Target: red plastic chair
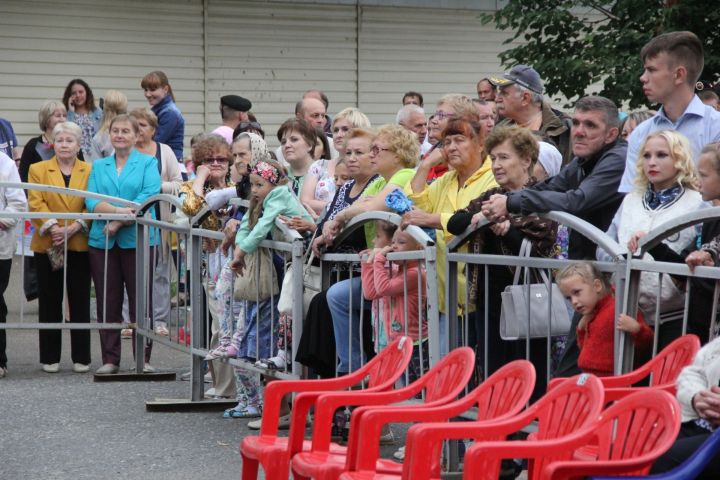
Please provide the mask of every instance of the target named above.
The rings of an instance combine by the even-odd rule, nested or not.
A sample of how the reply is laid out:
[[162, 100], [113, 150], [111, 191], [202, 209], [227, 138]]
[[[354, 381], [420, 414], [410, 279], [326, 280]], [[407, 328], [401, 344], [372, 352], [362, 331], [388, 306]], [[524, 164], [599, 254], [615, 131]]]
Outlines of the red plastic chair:
[[[537, 420], [537, 438], [544, 440], [559, 438], [581, 429], [597, 420], [604, 404], [604, 394], [602, 384], [596, 376], [583, 374], [567, 379], [524, 411], [508, 419], [484, 423], [468, 422], [442, 423], [426, 423], [412, 426], [407, 433], [405, 459], [401, 479], [421, 480], [440, 479], [440, 471], [438, 455], [442, 441], [449, 440], [473, 439], [477, 441], [503, 441], [510, 435]], [[483, 475], [494, 479], [498, 479], [500, 464], [486, 472], [475, 472], [475, 475]], [[375, 479], [384, 479], [389, 477], [377, 475]]]
[[[460, 399], [442, 406], [407, 409], [401, 406], [387, 407], [362, 407], [354, 412], [353, 421], [357, 428], [353, 429], [348, 450], [348, 471], [340, 478], [357, 480], [367, 478], [374, 478], [375, 474], [393, 472], [398, 478], [402, 472], [402, 465], [379, 458], [379, 437], [383, 425], [391, 422], [402, 423], [423, 421], [428, 422], [447, 421], [467, 411], [473, 407], [477, 407], [477, 422], [499, 421], [512, 417], [522, 410], [530, 398], [535, 384], [536, 374], [533, 364], [523, 359], [509, 363], [498, 370], [480, 385]], [[440, 452], [436, 452], [436, 458], [440, 457]]]
[[[291, 466], [293, 478], [298, 479], [334, 480], [345, 470], [348, 463], [348, 456], [353, 458], [354, 454], [338, 454], [330, 450], [330, 439], [332, 418], [337, 409], [348, 406], [384, 406], [413, 399], [418, 394], [424, 390], [424, 403], [411, 405], [401, 405], [402, 410], [443, 405], [456, 399], [468, 382], [474, 369], [475, 354], [470, 347], [460, 347], [452, 351], [420, 378], [404, 388], [386, 392], [369, 393], [361, 396], [356, 395], [352, 392], [329, 393], [321, 396], [316, 403], [315, 418], [311, 451], [299, 453], [292, 457]], [[351, 415], [351, 424], [352, 446], [349, 446], [348, 452], [361, 447], [357, 443], [356, 420], [363, 415], [362, 411]]]
[[[242, 480], [257, 479], [259, 465], [262, 465], [268, 480], [287, 479], [289, 472], [289, 462], [292, 455], [310, 447], [310, 443], [304, 440], [307, 416], [310, 409], [321, 394], [330, 391], [344, 390], [360, 384], [363, 380], [367, 380], [367, 389], [359, 391], [353, 391], [351, 395], [360, 396], [369, 392], [381, 392], [392, 388], [408, 366], [412, 355], [413, 344], [409, 337], [402, 337], [392, 342], [367, 364], [350, 374], [334, 379], [312, 380], [287, 380], [270, 382], [266, 387], [260, 435], [254, 436], [247, 436], [241, 441], [240, 452], [242, 459]], [[296, 392], [303, 392], [294, 400], [289, 437], [278, 437], [278, 422], [281, 402], [284, 396]], [[343, 447], [337, 447], [337, 451], [344, 451]]]
[[[675, 381], [684, 367], [691, 364], [700, 347], [700, 340], [696, 335], [688, 334], [675, 340], [660, 352], [652, 359], [634, 371], [621, 375], [600, 378], [605, 388], [605, 398], [607, 402], [615, 401], [627, 395], [645, 387], [633, 387], [638, 383], [652, 375], [649, 386], [653, 388], [660, 389], [675, 395]], [[548, 390], [554, 387], [555, 383], [563, 379], [553, 379], [548, 386]]]
[[[541, 457], [544, 467], [541, 478], [551, 480], [571, 480], [584, 478], [590, 475], [644, 475], [648, 473], [653, 462], [670, 448], [675, 441], [680, 428], [681, 419], [680, 406], [673, 396], [663, 390], [647, 389], [629, 395], [611, 406], [601, 415], [596, 426], [588, 429], [584, 432], [547, 445], [530, 445], [522, 447], [522, 454], [515, 447], [507, 454], [524, 456], [530, 452]], [[590, 460], [577, 461], [570, 458], [574, 449], [589, 441], [599, 445], [598, 457]], [[488, 445], [479, 445], [480, 451], [486, 455], [489, 450]], [[563, 456], [567, 457], [559, 460], [551, 460]], [[475, 458], [475, 451], [471, 457]]]

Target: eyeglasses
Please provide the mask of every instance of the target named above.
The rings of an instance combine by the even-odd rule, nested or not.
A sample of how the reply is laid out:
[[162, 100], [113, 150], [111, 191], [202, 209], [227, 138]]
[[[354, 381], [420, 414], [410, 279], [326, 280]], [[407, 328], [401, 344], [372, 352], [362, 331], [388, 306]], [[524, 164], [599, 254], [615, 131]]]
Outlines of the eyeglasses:
[[226, 157], [211, 157], [206, 159], [203, 163], [210, 164], [219, 164], [228, 163], [229, 159]]
[[375, 145], [374, 145], [370, 148], [370, 152], [374, 155], [376, 156], [377, 155], [382, 151], [391, 151], [391, 149], [386, 148], [382, 148]]
[[441, 120], [448, 118], [453, 118], [456, 114], [451, 112], [435, 111], [433, 115], [434, 118]]
[[261, 125], [257, 122], [250, 121], [252, 122], [240, 122], [238, 125], [237, 129], [241, 130], [252, 129], [260, 131], [262, 131]]

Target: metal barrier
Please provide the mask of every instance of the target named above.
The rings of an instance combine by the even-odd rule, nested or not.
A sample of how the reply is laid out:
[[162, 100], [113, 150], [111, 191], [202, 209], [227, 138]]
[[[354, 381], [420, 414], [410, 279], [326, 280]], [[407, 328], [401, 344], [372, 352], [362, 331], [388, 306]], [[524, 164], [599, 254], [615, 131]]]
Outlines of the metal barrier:
[[[422, 337], [422, 319], [424, 318], [427, 325], [428, 349], [428, 362], [431, 367], [440, 359], [439, 343], [435, 340], [439, 337], [438, 326], [438, 311], [437, 301], [438, 295], [436, 253], [435, 243], [420, 227], [410, 226], [405, 231], [420, 245], [421, 250], [387, 254], [387, 260], [405, 266], [412, 261], [421, 262], [421, 270], [424, 270], [425, 282], [418, 282], [418, 303], [417, 308], [420, 325], [419, 332]], [[327, 289], [340, 280], [340, 265], [347, 268], [349, 280], [360, 279], [354, 274], [359, 270], [358, 265], [363, 260], [358, 253], [326, 253], [321, 255], [322, 288]], [[339, 246], [355, 231], [375, 221], [386, 221], [399, 227], [401, 220], [399, 215], [387, 212], [373, 211], [358, 215], [351, 220], [335, 239], [334, 244]], [[409, 328], [408, 321], [410, 309], [415, 307], [408, 304], [407, 282], [405, 282], [403, 305], [390, 305], [390, 316], [395, 308], [402, 308], [405, 324], [400, 326], [400, 331], [407, 333]], [[353, 322], [349, 320], [347, 353], [351, 360], [353, 356], [353, 339], [357, 340], [360, 332], [354, 330]], [[376, 334], [374, 339], [376, 351], [378, 347], [378, 338], [383, 327], [380, 323], [380, 315], [375, 314], [374, 330]], [[353, 298], [353, 289], [349, 289], [348, 305], [351, 313], [358, 304], [364, 302], [363, 298]], [[360, 308], [360, 330], [361, 332], [367, 320], [364, 308]], [[423, 374], [425, 361], [423, 349], [419, 348], [419, 363]], [[360, 344], [360, 360], [366, 358], [362, 342], [355, 342]], [[402, 267], [400, 274], [408, 275], [406, 269]], [[359, 368], [350, 361], [351, 370]], [[392, 267], [388, 274], [392, 277]], [[334, 282], [332, 276], [333, 270], [335, 274]], [[417, 346], [423, 346], [420, 341]]]

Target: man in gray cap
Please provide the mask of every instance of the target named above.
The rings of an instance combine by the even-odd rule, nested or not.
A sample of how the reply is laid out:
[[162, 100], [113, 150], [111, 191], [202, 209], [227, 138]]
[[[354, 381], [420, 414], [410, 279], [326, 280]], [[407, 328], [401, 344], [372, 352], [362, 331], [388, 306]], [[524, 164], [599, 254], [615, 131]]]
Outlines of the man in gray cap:
[[230, 145], [233, 141], [233, 131], [240, 123], [248, 121], [248, 111], [252, 108], [252, 104], [249, 100], [237, 95], [226, 95], [220, 98], [220, 109], [223, 125], [215, 129], [210, 133], [219, 135], [226, 139]]
[[563, 165], [567, 164], [572, 158], [572, 151], [570, 141], [570, 119], [566, 114], [554, 109], [543, 98], [544, 85], [539, 75], [532, 67], [525, 65], [516, 65], [507, 73], [500, 78], [492, 77], [487, 80], [499, 89], [495, 98], [499, 116], [505, 118], [497, 125], [516, 125], [529, 129], [556, 146], [563, 156]]

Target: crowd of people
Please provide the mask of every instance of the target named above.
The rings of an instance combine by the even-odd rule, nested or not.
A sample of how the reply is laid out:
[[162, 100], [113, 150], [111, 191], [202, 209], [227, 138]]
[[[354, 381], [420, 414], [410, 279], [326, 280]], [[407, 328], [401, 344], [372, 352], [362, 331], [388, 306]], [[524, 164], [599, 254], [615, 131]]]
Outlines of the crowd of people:
[[[449, 306], [453, 302], [470, 320], [466, 342], [489, 356], [488, 373], [524, 354], [525, 343], [500, 338], [501, 292], [513, 283], [514, 267], [490, 266], [491, 283], [478, 267], [458, 272], [458, 298], [446, 298], [445, 257], [448, 242], [485, 219], [490, 223], [469, 237], [469, 252], [508, 255], [527, 255], [577, 260], [554, 278], [575, 314], [554, 374], [578, 373], [613, 374], [613, 332], [617, 329], [630, 334], [641, 356], [657, 337], [661, 348], [682, 334], [683, 291], [691, 284], [690, 316], [686, 330], [709, 342], [714, 282], [651, 274], [641, 276], [638, 316], [614, 315], [614, 285], [589, 262], [609, 255], [579, 233], [536, 215], [550, 211], [567, 212], [593, 225], [635, 253], [641, 238], [657, 225], [694, 210], [720, 204], [720, 116], [717, 92], [700, 78], [704, 63], [702, 43], [692, 32], [674, 32], [655, 37], [639, 52], [645, 67], [640, 79], [647, 101], [659, 110], [622, 113], [612, 100], [594, 94], [576, 100], [571, 115], [559, 111], [545, 98], [542, 77], [529, 65], [517, 65], [505, 74], [478, 81], [476, 98], [460, 94], [443, 95], [427, 119], [421, 92], [406, 92], [394, 123], [373, 128], [370, 119], [354, 106], [328, 117], [328, 97], [319, 90], [308, 90], [276, 134], [281, 147], [271, 152], [250, 100], [234, 94], [220, 98], [221, 127], [192, 137], [190, 155], [183, 156], [184, 120], [166, 74], [155, 70], [139, 82], [149, 106], [130, 111], [124, 93], [109, 90], [100, 109], [88, 84], [79, 78], [70, 81], [61, 100], [47, 100], [38, 113], [40, 133], [20, 150], [8, 121], [0, 121], [0, 179], [81, 190], [117, 198], [117, 202], [39, 190], [0, 189], [1, 211], [49, 212], [48, 219], [35, 219], [31, 247], [39, 284], [39, 322], [90, 322], [90, 287], [94, 284], [98, 318], [110, 323], [135, 322], [136, 275], [134, 222], [53, 220], [51, 213], [135, 214], [133, 206], [160, 192], [179, 197], [182, 209], [161, 208], [151, 214], [167, 222], [194, 216], [207, 205], [212, 211], [201, 226], [224, 234], [224, 240], [203, 242], [203, 297], [213, 323], [208, 355], [213, 381], [209, 396], [237, 398], [238, 404], [224, 413], [226, 417], [251, 419], [250, 427], [259, 428], [263, 389], [258, 375], [217, 360], [236, 357], [272, 369], [284, 369], [294, 358], [323, 378], [352, 372], [399, 334], [410, 335], [417, 348], [411, 364], [410, 381], [427, 369], [428, 328], [425, 311], [431, 304], [440, 311], [441, 356], [448, 352]], [[277, 311], [284, 259], [259, 247], [278, 219], [304, 236], [307, 253], [315, 257], [324, 251], [361, 254], [361, 264], [335, 268], [333, 284], [308, 300], [298, 352], [290, 352], [291, 314]], [[684, 378], [678, 393], [690, 437], [707, 436], [720, 420], [716, 339], [701, 351], [692, 382]], [[174, 237], [150, 230], [149, 316], [156, 335], [168, 335], [171, 264], [178, 251]], [[716, 266], [720, 249], [718, 221], [675, 233], [645, 254], [648, 259]], [[426, 272], [418, 261], [388, 262], [387, 254], [422, 249], [406, 229], [413, 225], [432, 232], [437, 246], [437, 298], [425, 298]], [[7, 286], [16, 237], [16, 219], [0, 218], [0, 294]], [[346, 235], [343, 228], [364, 211], [394, 211], [402, 201], [411, 203], [399, 226], [378, 221]], [[102, 362], [97, 374], [116, 374], [120, 363], [120, 330], [100, 330]], [[44, 372], [59, 371], [61, 331], [39, 330], [39, 356]], [[90, 333], [84, 330], [71, 331], [72, 370], [79, 373], [90, 370]], [[532, 340], [538, 377], [545, 379], [546, 339]], [[0, 377], [6, 376], [5, 331], [0, 329]], [[248, 292], [238, 291], [239, 278], [252, 276], [270, 287], [250, 283]], [[662, 321], [656, 333], [644, 320], [658, 310]], [[152, 371], [150, 342], [145, 350], [145, 370]], [[232, 198], [248, 199], [250, 207], [229, 206]], [[0, 321], [6, 321], [7, 307], [1, 299]], [[287, 404], [280, 425], [289, 423]], [[67, 280], [67, 309], [62, 291]]]

